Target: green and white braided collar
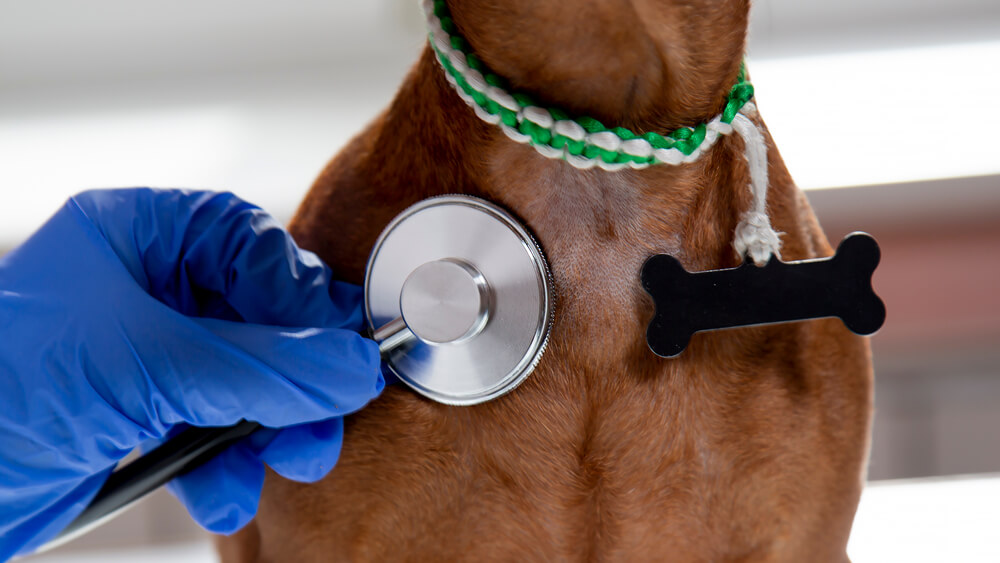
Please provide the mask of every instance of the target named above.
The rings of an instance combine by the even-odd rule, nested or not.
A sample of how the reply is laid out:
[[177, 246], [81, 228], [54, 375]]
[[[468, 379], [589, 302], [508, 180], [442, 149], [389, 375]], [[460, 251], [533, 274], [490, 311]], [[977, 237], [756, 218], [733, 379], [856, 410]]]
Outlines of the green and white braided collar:
[[561, 159], [580, 169], [598, 167], [611, 172], [626, 168], [641, 169], [656, 164], [682, 164], [696, 160], [717, 141], [720, 135], [727, 135], [735, 131], [743, 138], [750, 177], [751, 207], [742, 214], [734, 234], [733, 246], [740, 257], [748, 256], [761, 267], [773, 256], [779, 256], [780, 238], [772, 227], [766, 210], [768, 182], [767, 146], [760, 128], [747, 116], [755, 116], [756, 108], [750, 101], [754, 94], [753, 86], [746, 80], [745, 68], [741, 66], [737, 82], [730, 90], [723, 112], [708, 122], [692, 127], [683, 127], [666, 135], [651, 132], [640, 135], [622, 127], [608, 128], [592, 117], [572, 119], [563, 111], [538, 107], [524, 94], [506, 92], [503, 79], [488, 71], [457, 32], [444, 0], [421, 0], [427, 19], [430, 43], [449, 83], [482, 120], [500, 127], [511, 140], [531, 146], [546, 158]]
[[753, 87], [747, 80], [742, 66], [737, 82], [731, 89], [723, 112], [710, 121], [693, 127], [683, 127], [665, 135], [653, 132], [640, 135], [621, 127], [607, 128], [596, 119], [585, 117], [573, 120], [562, 110], [538, 107], [527, 95], [507, 92], [501, 78], [489, 72], [456, 30], [445, 0], [421, 0], [427, 19], [430, 43], [449, 83], [482, 120], [500, 127], [508, 137], [517, 142], [528, 144], [545, 157], [565, 160], [577, 168], [586, 169], [595, 166], [612, 171], [628, 167], [640, 169], [656, 163], [679, 164], [694, 161], [719, 138], [732, 132], [731, 122], [753, 96]]

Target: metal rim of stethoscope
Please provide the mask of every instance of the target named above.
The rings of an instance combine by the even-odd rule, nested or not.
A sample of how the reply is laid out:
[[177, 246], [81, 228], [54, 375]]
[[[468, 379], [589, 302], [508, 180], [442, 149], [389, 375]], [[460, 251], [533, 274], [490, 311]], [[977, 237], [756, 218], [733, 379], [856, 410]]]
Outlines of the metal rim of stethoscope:
[[[402, 211], [383, 230], [374, 245], [367, 264], [364, 291], [366, 321], [374, 338], [381, 341], [384, 362], [397, 378], [419, 394], [448, 405], [471, 405], [492, 400], [514, 389], [531, 374], [544, 353], [554, 316], [554, 296], [551, 275], [545, 256], [532, 234], [507, 211], [488, 201], [468, 195], [444, 195], [423, 200]], [[453, 339], [455, 332], [436, 341], [422, 337], [434, 327], [416, 326], [434, 320], [406, 302], [409, 296], [431, 291], [438, 301], [452, 299], [439, 287], [432, 287], [433, 281], [457, 281], [455, 292], [474, 296], [473, 286], [480, 292], [467, 307], [467, 315], [476, 315], [474, 308], [479, 305], [481, 316], [461, 321], [459, 333], [469, 324], [468, 333]], [[434, 302], [437, 319], [449, 313], [448, 303]]]

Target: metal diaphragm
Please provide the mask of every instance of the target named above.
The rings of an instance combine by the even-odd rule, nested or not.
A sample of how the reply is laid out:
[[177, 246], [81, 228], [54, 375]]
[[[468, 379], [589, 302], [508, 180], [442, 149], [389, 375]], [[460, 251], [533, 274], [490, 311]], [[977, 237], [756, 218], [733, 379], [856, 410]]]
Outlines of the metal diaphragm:
[[404, 210], [381, 232], [368, 261], [365, 283], [365, 301], [368, 326], [376, 340], [382, 340], [383, 360], [399, 379], [426, 397], [445, 404], [470, 405], [491, 400], [513, 389], [531, 373], [544, 351], [552, 319], [554, 304], [551, 281], [545, 257], [528, 231], [506, 211], [482, 199], [460, 194], [426, 199]]

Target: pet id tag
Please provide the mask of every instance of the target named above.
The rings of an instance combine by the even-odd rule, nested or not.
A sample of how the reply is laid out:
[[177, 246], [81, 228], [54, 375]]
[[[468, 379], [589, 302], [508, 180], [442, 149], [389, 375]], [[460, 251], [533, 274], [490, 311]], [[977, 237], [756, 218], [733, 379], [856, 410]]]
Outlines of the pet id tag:
[[688, 273], [675, 257], [663, 254], [649, 257], [641, 269], [642, 286], [654, 300], [655, 314], [647, 329], [647, 343], [652, 351], [661, 357], [674, 357], [682, 352], [695, 332], [838, 316], [852, 332], [861, 335], [872, 334], [882, 326], [886, 313], [884, 304], [872, 289], [871, 278], [880, 259], [879, 246], [870, 235], [858, 232], [850, 235], [842, 241], [833, 257], [784, 263], [774, 256], [763, 268], [747, 262], [736, 268]]

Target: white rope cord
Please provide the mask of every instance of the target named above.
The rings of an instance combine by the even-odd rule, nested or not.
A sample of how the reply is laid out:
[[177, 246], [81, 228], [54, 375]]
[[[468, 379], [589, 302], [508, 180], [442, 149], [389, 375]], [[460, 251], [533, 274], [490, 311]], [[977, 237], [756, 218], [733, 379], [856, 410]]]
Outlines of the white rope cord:
[[[607, 171], [617, 171], [625, 168], [642, 169], [654, 164], [678, 165], [695, 161], [715, 144], [719, 137], [737, 131], [744, 141], [746, 158], [749, 164], [751, 180], [749, 187], [753, 196], [751, 209], [743, 214], [735, 232], [733, 245], [740, 256], [748, 256], [759, 266], [765, 265], [772, 255], [779, 256], [780, 238], [771, 226], [766, 207], [768, 181], [767, 168], [767, 150], [763, 135], [747, 115], [755, 115], [757, 109], [748, 100], [727, 124], [722, 113], [705, 124], [704, 137], [688, 154], [676, 146], [655, 146], [643, 137], [624, 138], [613, 130], [587, 131], [581, 123], [570, 119], [557, 119], [555, 111], [529, 104], [519, 103], [518, 97], [493, 84], [470, 61], [470, 56], [457, 47], [456, 38], [445, 31], [438, 13], [444, 6], [441, 0], [421, 0], [427, 20], [430, 43], [449, 83], [460, 97], [481, 120], [500, 127], [504, 134], [513, 141], [531, 146], [545, 158], [564, 160], [578, 169], [600, 168]], [[559, 147], [522, 132], [541, 133], [548, 139], [559, 138], [564, 142]], [[484, 102], [492, 106], [495, 112], [484, 108]], [[669, 142], [673, 140], [656, 135], [658, 139]], [[619, 157], [609, 162], [608, 155]]]
[[781, 243], [778, 235], [772, 227], [767, 213], [768, 165], [766, 141], [758, 126], [746, 116], [756, 114], [756, 106], [749, 102], [735, 117], [732, 123], [733, 127], [742, 138], [745, 146], [745, 157], [748, 162], [750, 181], [749, 188], [752, 195], [751, 209], [745, 212], [735, 230], [734, 246], [739, 256], [749, 256], [757, 266], [764, 266], [772, 255], [780, 258], [779, 250]]

